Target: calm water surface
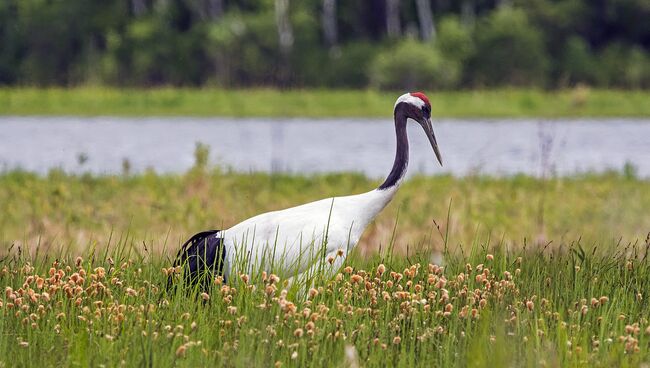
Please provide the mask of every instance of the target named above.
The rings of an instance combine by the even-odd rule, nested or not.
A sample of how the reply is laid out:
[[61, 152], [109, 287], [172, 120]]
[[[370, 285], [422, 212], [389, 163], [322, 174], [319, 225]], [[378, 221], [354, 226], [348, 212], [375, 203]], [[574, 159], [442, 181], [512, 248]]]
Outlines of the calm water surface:
[[[360, 172], [377, 179], [387, 174], [392, 164], [395, 146], [394, 128], [391, 119], [304, 119], [162, 118], [0, 117], [0, 169], [20, 168], [41, 173], [56, 167], [72, 172], [121, 173], [123, 160], [127, 158], [134, 173], [151, 168], [158, 172], [184, 172], [193, 165], [195, 143], [200, 142], [210, 145], [210, 162], [241, 171], [280, 171], [298, 173], [337, 172]], [[608, 120], [434, 120], [434, 126], [445, 164], [443, 168], [436, 164], [433, 153], [420, 127], [412, 122], [409, 127], [411, 146], [410, 173], [452, 173], [459, 176], [475, 173], [502, 175], [524, 173], [533, 175], [552, 174], [564, 175], [588, 171], [621, 170], [626, 163], [634, 164], [640, 176], [650, 177], [650, 119], [612, 119]]]

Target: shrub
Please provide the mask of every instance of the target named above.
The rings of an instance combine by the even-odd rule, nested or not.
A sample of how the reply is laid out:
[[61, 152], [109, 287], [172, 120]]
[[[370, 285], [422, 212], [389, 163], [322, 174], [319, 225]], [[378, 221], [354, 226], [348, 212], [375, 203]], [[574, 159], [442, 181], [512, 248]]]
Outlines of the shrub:
[[295, 86], [316, 86], [323, 85], [326, 79], [323, 70], [327, 68], [327, 49], [323, 47], [314, 47], [314, 45], [318, 45], [320, 41], [320, 35], [318, 31], [319, 20], [317, 15], [307, 9], [298, 8], [292, 12], [291, 19], [294, 37], [294, 42], [291, 54], [289, 67], [290, 69], [290, 82]]
[[627, 47], [620, 43], [614, 43], [606, 48], [600, 55], [600, 63], [602, 83], [607, 86], [638, 88], [646, 87], [650, 86], [650, 59], [645, 51], [637, 47]]
[[444, 58], [462, 63], [466, 61], [475, 51], [475, 46], [472, 37], [471, 30], [460, 23], [457, 17], [449, 16], [442, 19], [439, 23], [439, 28], [435, 43], [436, 47]]
[[477, 51], [471, 63], [475, 83], [480, 85], [484, 84], [493, 86], [503, 84], [519, 86], [526, 86], [543, 85], [546, 80], [548, 65], [549, 64], [541, 32], [529, 23], [527, 16], [522, 10], [506, 7], [500, 7], [477, 24], [476, 33]]
[[562, 79], [572, 84], [583, 83], [590, 84], [594, 84], [598, 82], [598, 65], [587, 43], [580, 36], [572, 36], [567, 41], [564, 47], [560, 68], [562, 71]]
[[325, 82], [328, 87], [345, 87], [360, 88], [367, 87], [369, 83], [369, 70], [380, 49], [378, 46], [368, 42], [351, 42], [336, 49], [331, 50], [326, 57], [327, 64], [321, 71], [326, 79]]
[[449, 88], [455, 86], [459, 79], [460, 71], [458, 63], [443, 58], [438, 51], [428, 44], [422, 43], [412, 39], [408, 39], [378, 54], [373, 63], [370, 70], [370, 79], [373, 86], [386, 89], [422, 89]]

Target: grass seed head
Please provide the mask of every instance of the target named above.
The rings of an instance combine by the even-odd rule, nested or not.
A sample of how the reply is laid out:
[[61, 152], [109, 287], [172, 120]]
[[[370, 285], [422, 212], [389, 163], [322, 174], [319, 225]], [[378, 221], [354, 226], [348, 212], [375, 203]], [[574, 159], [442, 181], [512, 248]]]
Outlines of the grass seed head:
[[187, 347], [184, 343], [183, 345], [180, 345], [176, 351], [176, 356], [179, 357], [184, 357], [187, 349]]
[[444, 277], [440, 277], [437, 282], [435, 286], [437, 289], [441, 289], [445, 287], [447, 282], [447, 281]]
[[386, 269], [385, 265], [383, 264], [379, 264], [376, 271], [378, 277], [380, 277], [385, 273]]
[[314, 288], [310, 288], [309, 292], [308, 293], [309, 299], [314, 299], [318, 294], [318, 290]]
[[534, 304], [533, 301], [529, 300], [527, 301], [526, 302], [526, 308], [530, 311], [532, 312], [534, 308]]

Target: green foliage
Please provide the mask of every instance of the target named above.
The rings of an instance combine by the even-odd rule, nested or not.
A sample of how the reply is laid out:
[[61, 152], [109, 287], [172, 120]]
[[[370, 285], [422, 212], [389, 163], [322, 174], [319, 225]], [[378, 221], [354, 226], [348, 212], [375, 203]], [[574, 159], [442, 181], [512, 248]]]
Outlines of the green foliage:
[[491, 86], [504, 84], [519, 86], [543, 86], [546, 82], [549, 63], [544, 47], [543, 35], [534, 25], [530, 24], [525, 12], [519, 9], [507, 7], [501, 7], [479, 22], [476, 29], [476, 37], [477, 51], [470, 64], [473, 72], [474, 84]]
[[650, 87], [650, 59], [646, 53], [641, 49], [637, 48], [628, 48], [619, 43], [615, 43], [608, 46], [602, 53], [601, 58], [603, 84], [610, 86], [619, 87], [644, 88]]
[[291, 14], [292, 25], [294, 34], [293, 52], [291, 53], [286, 70], [282, 71], [288, 74], [282, 82], [285, 85], [307, 86], [332, 85], [324, 78], [327, 74], [322, 71], [328, 68], [328, 52], [326, 48], [322, 47], [313, 47], [320, 43], [319, 24], [316, 9], [309, 9], [299, 8]]
[[406, 90], [413, 90], [422, 88], [435, 89], [454, 87], [459, 80], [459, 63], [443, 58], [440, 54], [432, 45], [424, 43], [411, 39], [407, 39], [378, 54], [370, 70], [372, 84], [378, 88]]
[[20, 46], [23, 38], [16, 28], [12, 26], [11, 20], [15, 15], [9, 2], [0, 2], [0, 45], [3, 45], [0, 49], [0, 85], [7, 84], [15, 84], [19, 77], [18, 72], [20, 60], [19, 54]]
[[274, 18], [271, 17], [272, 13], [270, 12], [248, 15], [245, 17], [247, 30], [243, 37], [238, 40], [240, 51], [239, 58], [234, 58], [235, 64], [241, 64], [238, 68], [244, 76], [242, 79], [251, 83], [255, 83], [260, 80], [265, 85], [265, 79], [274, 78], [279, 66], [279, 58], [278, 41], [276, 35], [277, 32]]
[[369, 42], [351, 42], [343, 46], [336, 48], [330, 50], [326, 57], [327, 67], [324, 66], [322, 72], [327, 78], [324, 84], [331, 87], [346, 88], [363, 88], [369, 85], [369, 71], [373, 62], [380, 51], [380, 47]]
[[[3, 0], [0, 6], [0, 84], [50, 86], [106, 85], [117, 86], [201, 86], [248, 87], [252, 86], [365, 88], [371, 86], [399, 88], [416, 84], [416, 88], [462, 88], [480, 86], [540, 86], [563, 87], [577, 83], [608, 87], [641, 88], [648, 87], [648, 8], [643, 0], [614, 1], [602, 6], [583, 0], [487, 1], [431, 2], [436, 34], [433, 54], [425, 58], [426, 46], [417, 47], [409, 38], [416, 33], [420, 16], [414, 3], [400, 2], [401, 36], [387, 40], [385, 7], [375, 1], [364, 2], [336, 1], [337, 42], [331, 46], [324, 36], [322, 0], [290, 1], [289, 16], [294, 42], [285, 52], [279, 49], [275, 2], [267, 0], [237, 1], [215, 0], [162, 0], [86, 1]], [[414, 82], [411, 70], [413, 65], [421, 72], [430, 73]], [[210, 12], [211, 6], [220, 3], [224, 12]], [[403, 51], [407, 55], [391, 55]]]
[[562, 61], [562, 70], [566, 79], [572, 84], [580, 83], [591, 84], [595, 83], [598, 79], [597, 66], [598, 68], [597, 60], [591, 51], [588, 44], [581, 38], [577, 36], [570, 37], [565, 46]]
[[449, 16], [442, 19], [439, 24], [439, 29], [435, 41], [435, 45], [443, 57], [458, 63], [464, 63], [475, 53], [475, 47], [470, 28], [461, 24], [457, 17]]

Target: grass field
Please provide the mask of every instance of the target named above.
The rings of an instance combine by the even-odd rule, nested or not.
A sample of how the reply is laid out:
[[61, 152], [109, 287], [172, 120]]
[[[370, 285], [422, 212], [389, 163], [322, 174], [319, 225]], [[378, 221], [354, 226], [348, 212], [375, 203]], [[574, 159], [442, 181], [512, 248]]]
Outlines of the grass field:
[[[356, 174], [340, 174], [304, 176], [235, 173], [198, 166], [183, 175], [160, 175], [152, 173], [111, 176], [71, 175], [54, 169], [46, 176], [17, 171], [0, 174], [0, 241], [32, 247], [40, 241], [43, 247], [65, 246], [74, 251], [94, 242], [105, 245], [113, 232], [113, 237], [128, 232], [132, 238], [152, 244], [150, 249], [161, 250], [163, 242], [176, 246], [197, 230], [226, 228], [258, 213], [289, 207], [325, 197], [361, 193], [375, 187], [380, 183]], [[633, 241], [650, 230], [650, 193], [648, 180], [613, 173], [542, 180], [524, 176], [508, 178], [435, 176], [431, 177], [416, 176], [406, 183], [393, 201], [367, 230], [358, 248], [363, 255], [385, 245], [395, 236], [395, 251], [401, 254], [424, 248], [442, 250], [442, 242], [435, 234], [440, 231], [448, 235], [454, 243], [468, 246], [478, 238], [501, 242], [506, 246], [517, 246], [525, 240], [530, 244], [545, 244], [551, 240], [554, 247], [566, 247], [569, 242], [581, 238], [585, 244]]]
[[[253, 117], [389, 117], [396, 97], [404, 92], [388, 92], [349, 90], [278, 90], [262, 89], [240, 90], [202, 89], [157, 89], [145, 90], [96, 88], [89, 87], [70, 89], [0, 89], [0, 115], [78, 115], [87, 116], [106, 115], [129, 116], [230, 116]], [[530, 90], [499, 90], [444, 92], [428, 92], [432, 105], [432, 117], [542, 117], [546, 118], [571, 117], [650, 117], [650, 91], [596, 90], [578, 88], [570, 90], [552, 91]]]
[[6, 258], [0, 275], [6, 291], [1, 299], [0, 342], [1, 359], [4, 366], [307, 366], [492, 367], [515, 366], [546, 367], [568, 366], [635, 367], [648, 363], [650, 338], [648, 290], [650, 286], [650, 266], [645, 255], [648, 243], [594, 254], [574, 245], [564, 252], [534, 250], [492, 253], [477, 243], [465, 256], [447, 256], [443, 267], [428, 263], [426, 257], [351, 260], [333, 280], [318, 280], [304, 297], [284, 289], [284, 282], [269, 274], [243, 275], [224, 285], [217, 279], [211, 291], [166, 292], [167, 274], [176, 272], [154, 255], [118, 244], [107, 253], [86, 251], [84, 258], [48, 256]]
[[650, 182], [616, 173], [565, 178], [418, 177], [406, 182], [396, 198], [365, 234], [360, 245], [334, 279], [316, 278], [313, 291], [300, 290], [261, 272], [231, 279], [227, 285], [216, 281], [212, 291], [166, 289], [167, 275], [179, 278], [168, 257], [194, 231], [227, 226], [261, 211], [286, 207], [322, 197], [369, 190], [378, 183], [353, 173], [310, 177], [230, 173], [198, 165], [185, 175], [133, 175], [111, 176], [69, 175], [55, 170], [45, 177], [18, 171], [0, 173], [0, 286], [5, 289], [0, 299], [0, 366], [351, 366], [493, 366], [637, 366], [650, 362], [650, 262], [647, 257], [650, 226]]

